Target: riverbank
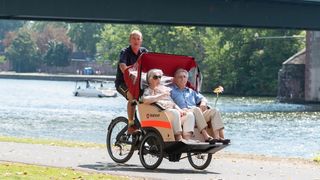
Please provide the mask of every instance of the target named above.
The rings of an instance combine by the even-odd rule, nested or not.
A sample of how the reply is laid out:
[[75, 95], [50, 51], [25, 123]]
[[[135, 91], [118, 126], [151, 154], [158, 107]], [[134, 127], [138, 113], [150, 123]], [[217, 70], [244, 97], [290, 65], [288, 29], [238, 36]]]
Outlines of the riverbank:
[[73, 81], [90, 80], [94, 79], [96, 80], [113, 81], [115, 80], [115, 76], [99, 75], [86, 75], [66, 74], [57, 74], [37, 73], [24, 73], [6, 72], [0, 72], [0, 78], [3, 79], [18, 79], [37, 80], [45, 80], [64, 81]]

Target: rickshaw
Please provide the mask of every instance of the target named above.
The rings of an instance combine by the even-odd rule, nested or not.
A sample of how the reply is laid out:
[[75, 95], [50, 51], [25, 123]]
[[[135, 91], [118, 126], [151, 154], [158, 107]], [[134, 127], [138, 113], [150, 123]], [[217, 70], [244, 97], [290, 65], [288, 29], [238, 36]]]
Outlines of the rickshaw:
[[[135, 150], [137, 150], [142, 165], [147, 169], [156, 169], [161, 163], [164, 157], [170, 161], [175, 162], [187, 158], [192, 167], [196, 169], [202, 170], [208, 167], [212, 159], [213, 154], [229, 145], [221, 143], [210, 144], [205, 142], [204, 139], [196, 127], [192, 139], [199, 141], [195, 143], [190, 143], [187, 141], [175, 141], [174, 135], [172, 129], [171, 121], [172, 117], [156, 104], [152, 105], [143, 104], [140, 100], [143, 90], [146, 86], [146, 80], [145, 75], [148, 70], [156, 68], [161, 69], [164, 75], [161, 81], [166, 85], [170, 84], [175, 71], [179, 68], [185, 69], [189, 72], [188, 86], [194, 90], [199, 91], [201, 87], [201, 74], [194, 58], [189, 56], [155, 53], [145, 53], [140, 56], [135, 64], [126, 69], [124, 76], [129, 89], [134, 98], [137, 105], [135, 116], [135, 122], [138, 126], [141, 133], [131, 135], [127, 133], [128, 120], [124, 117], [118, 117], [112, 120], [108, 128], [106, 142], [108, 153], [112, 160], [118, 163], [125, 163], [131, 158]], [[208, 129], [208, 133], [213, 132]]]

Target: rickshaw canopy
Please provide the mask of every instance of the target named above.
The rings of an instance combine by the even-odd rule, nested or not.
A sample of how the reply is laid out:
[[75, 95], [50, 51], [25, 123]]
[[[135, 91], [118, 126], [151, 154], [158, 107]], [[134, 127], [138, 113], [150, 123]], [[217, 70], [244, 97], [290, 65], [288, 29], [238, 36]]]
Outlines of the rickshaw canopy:
[[[188, 83], [187, 85], [191, 88], [197, 91], [200, 91], [201, 85], [201, 74], [196, 62], [195, 58], [188, 56], [168, 54], [158, 53], [143, 53], [138, 59], [136, 63], [128, 67], [125, 71], [124, 75], [125, 81], [131, 94], [132, 94], [135, 99], [139, 98], [142, 86], [141, 85], [143, 79], [142, 74], [147, 72], [152, 69], [161, 69], [165, 76], [173, 77], [176, 70], [180, 68], [187, 70], [189, 73]], [[133, 79], [132, 74], [136, 74]]]

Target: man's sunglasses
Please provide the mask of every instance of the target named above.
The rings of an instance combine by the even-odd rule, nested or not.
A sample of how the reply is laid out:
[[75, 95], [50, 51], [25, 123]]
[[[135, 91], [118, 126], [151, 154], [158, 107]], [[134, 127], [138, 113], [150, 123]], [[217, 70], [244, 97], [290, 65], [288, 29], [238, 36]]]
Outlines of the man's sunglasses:
[[155, 81], [157, 79], [161, 79], [162, 76], [160, 74], [159, 76], [155, 75], [152, 77]]

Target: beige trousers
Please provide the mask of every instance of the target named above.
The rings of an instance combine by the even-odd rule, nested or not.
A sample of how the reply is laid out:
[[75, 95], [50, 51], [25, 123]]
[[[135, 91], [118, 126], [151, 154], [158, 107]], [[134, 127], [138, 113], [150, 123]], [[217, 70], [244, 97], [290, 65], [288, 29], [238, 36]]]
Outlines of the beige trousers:
[[214, 108], [208, 109], [205, 111], [203, 113], [199, 107], [195, 107], [189, 110], [194, 113], [194, 114], [196, 122], [197, 128], [201, 131], [209, 125], [206, 123], [210, 122], [210, 124], [213, 130], [218, 130], [224, 127], [221, 117], [220, 112]]

